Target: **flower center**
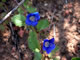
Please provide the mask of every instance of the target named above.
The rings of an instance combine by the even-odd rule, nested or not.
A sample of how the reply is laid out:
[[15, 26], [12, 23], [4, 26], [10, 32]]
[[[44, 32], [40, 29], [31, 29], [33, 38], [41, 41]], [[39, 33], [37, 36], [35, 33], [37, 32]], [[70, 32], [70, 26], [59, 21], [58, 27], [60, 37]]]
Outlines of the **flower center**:
[[35, 19], [35, 16], [31, 16], [30, 19], [32, 21], [36, 20]]
[[45, 42], [45, 47], [49, 47], [49, 42]]

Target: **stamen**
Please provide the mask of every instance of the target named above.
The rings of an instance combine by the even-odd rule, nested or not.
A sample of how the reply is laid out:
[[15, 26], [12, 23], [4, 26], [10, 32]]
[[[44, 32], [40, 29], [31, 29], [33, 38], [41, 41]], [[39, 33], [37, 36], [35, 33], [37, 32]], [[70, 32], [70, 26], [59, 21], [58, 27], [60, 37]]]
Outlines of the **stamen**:
[[32, 21], [36, 20], [35, 19], [35, 16], [31, 16], [30, 19]]
[[49, 47], [49, 42], [45, 42], [45, 47]]

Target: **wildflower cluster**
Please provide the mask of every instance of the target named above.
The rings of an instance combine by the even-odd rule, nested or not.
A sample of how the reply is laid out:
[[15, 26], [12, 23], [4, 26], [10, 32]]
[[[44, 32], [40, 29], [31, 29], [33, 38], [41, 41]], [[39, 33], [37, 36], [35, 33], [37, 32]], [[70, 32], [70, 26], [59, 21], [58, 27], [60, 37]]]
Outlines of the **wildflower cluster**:
[[[38, 12], [34, 12], [36, 13], [31, 13], [26, 16], [26, 24], [29, 26], [33, 26], [33, 27], [37, 25], [39, 20], [40, 20], [40, 16]], [[54, 48], [55, 50], [54, 38], [53, 38], [49, 40], [48, 39], [44, 39], [43, 44], [43, 50], [47, 52], [48, 55]]]

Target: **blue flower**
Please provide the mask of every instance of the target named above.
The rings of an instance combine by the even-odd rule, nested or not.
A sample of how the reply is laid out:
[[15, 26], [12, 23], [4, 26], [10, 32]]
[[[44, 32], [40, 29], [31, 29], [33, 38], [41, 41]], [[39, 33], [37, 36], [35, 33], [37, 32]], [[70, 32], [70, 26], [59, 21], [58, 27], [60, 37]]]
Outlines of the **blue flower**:
[[38, 12], [34, 12], [36, 13], [31, 13], [26, 16], [26, 24], [30, 26], [36, 26], [37, 25], [39, 20], [40, 20], [40, 16]]
[[55, 50], [54, 38], [53, 38], [49, 40], [47, 39], [45, 39], [43, 43], [43, 50], [47, 52], [48, 55], [54, 48]]

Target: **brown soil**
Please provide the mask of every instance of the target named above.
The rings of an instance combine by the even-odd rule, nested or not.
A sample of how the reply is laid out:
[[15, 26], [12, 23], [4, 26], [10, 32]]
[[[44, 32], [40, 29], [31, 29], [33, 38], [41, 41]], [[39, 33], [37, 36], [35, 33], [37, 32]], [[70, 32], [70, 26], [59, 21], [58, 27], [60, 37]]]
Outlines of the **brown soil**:
[[[50, 26], [44, 30], [40, 32], [42, 33], [46, 33], [43, 35], [39, 34], [39, 40], [47, 38], [49, 39], [53, 37], [53, 27], [54, 23], [56, 25], [55, 29], [56, 27], [55, 43], [55, 44], [59, 46], [60, 50], [59, 48], [59, 51], [55, 54], [58, 59], [61, 60], [71, 60], [72, 57], [80, 57], [80, 50], [79, 52], [80, 48], [79, 49], [80, 45], [80, 13], [79, 15], [80, 11], [80, 1], [77, 0], [73, 1], [70, 0], [68, 3], [69, 4], [64, 4], [64, 1], [63, 0], [57, 1], [53, 0], [47, 1], [49, 0], [43, 0], [39, 1], [41, 0], [38, 1], [34, 0], [33, 3], [34, 3], [33, 5], [37, 8], [40, 13], [41, 17], [41, 19], [46, 18], [49, 20], [50, 24]], [[5, 28], [7, 29], [3, 32], [0, 31], [0, 60], [19, 60], [19, 55], [14, 46], [15, 45], [12, 45], [10, 41], [11, 41], [10, 35], [11, 35], [10, 29], [9, 28]], [[20, 47], [22, 52], [21, 53], [22, 57], [23, 56], [22, 60], [33, 60], [34, 54], [28, 47], [27, 41], [28, 33], [24, 33], [24, 36], [21, 38], [20, 39], [19, 47]], [[68, 7], [67, 11], [66, 9], [65, 11], [65, 7], [67, 8]], [[48, 36], [43, 36], [46, 35], [49, 34]]]

